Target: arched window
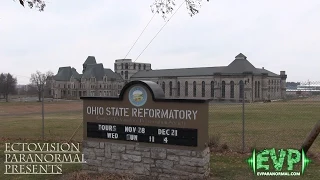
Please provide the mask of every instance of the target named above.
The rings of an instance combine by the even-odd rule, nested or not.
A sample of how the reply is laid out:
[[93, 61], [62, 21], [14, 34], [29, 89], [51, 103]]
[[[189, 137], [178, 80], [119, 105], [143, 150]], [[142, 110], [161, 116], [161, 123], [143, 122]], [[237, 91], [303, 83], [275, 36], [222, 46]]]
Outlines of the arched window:
[[258, 89], [257, 85], [257, 81], [255, 81], [255, 87], [254, 85], [255, 93], [255, 98], [257, 98], [257, 87]]
[[136, 69], [136, 65], [135, 62], [133, 66], [134, 68], [135, 69]]
[[146, 70], [146, 64], [142, 65], [144, 66], [144, 70]]
[[162, 88], [165, 94], [165, 82], [162, 83]]
[[141, 64], [138, 65], [139, 70], [141, 70]]
[[185, 81], [185, 96], [188, 96], [188, 81]]
[[125, 79], [128, 79], [128, 71], [125, 71]]
[[260, 81], [258, 81], [258, 98], [260, 98]]
[[196, 81], [194, 81], [193, 84], [193, 97], [196, 97], [196, 89], [197, 91], [196, 86]]
[[128, 69], [128, 63], [125, 63], [125, 69]]
[[180, 96], [180, 82], [178, 80], [177, 85], [177, 96]]
[[121, 69], [124, 69], [123, 63], [121, 63]]
[[240, 99], [244, 98], [244, 83], [241, 79], [239, 83], [240, 86], [239, 91], [239, 97]]
[[202, 81], [202, 97], [205, 97], [205, 83], [206, 82]]
[[214, 81], [211, 81], [211, 97], [214, 97]]
[[234, 98], [234, 81], [231, 81], [230, 84], [230, 98]]
[[222, 90], [221, 94], [221, 97], [224, 98], [225, 98], [225, 81], [222, 81], [221, 85], [222, 84], [221, 92]]
[[172, 81], [170, 81], [169, 84], [169, 96], [172, 96]]

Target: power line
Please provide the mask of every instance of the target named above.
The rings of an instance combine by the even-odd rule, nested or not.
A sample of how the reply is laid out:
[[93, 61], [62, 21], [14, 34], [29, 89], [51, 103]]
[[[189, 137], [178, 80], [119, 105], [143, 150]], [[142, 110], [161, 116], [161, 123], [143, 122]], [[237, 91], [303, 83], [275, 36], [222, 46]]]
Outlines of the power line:
[[146, 29], [155, 16], [155, 12], [154, 14], [150, 20], [141, 33], [132, 46], [126, 55], [124, 59], [126, 58], [131, 51], [132, 49], [135, 45], [139, 39]]
[[162, 27], [153, 38], [152, 40], [151, 38], [151, 40], [139, 55], [134, 62], [136, 62], [138, 59], [147, 48], [151, 43], [157, 36], [166, 25], [178, 11], [181, 7], [183, 5], [184, 1], [183, 1], [179, 7], [175, 12], [168, 20], [169, 21], [166, 21], [164, 25]]

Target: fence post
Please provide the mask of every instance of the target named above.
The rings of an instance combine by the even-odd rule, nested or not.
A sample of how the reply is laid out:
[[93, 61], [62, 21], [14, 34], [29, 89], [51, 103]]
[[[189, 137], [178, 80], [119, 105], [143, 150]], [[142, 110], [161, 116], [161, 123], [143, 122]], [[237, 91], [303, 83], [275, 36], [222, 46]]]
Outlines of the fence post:
[[244, 86], [243, 84], [242, 97], [242, 125], [243, 123], [242, 130], [242, 151], [244, 154], [245, 150], [245, 118], [244, 114], [245, 108], [245, 97], [244, 90]]
[[44, 88], [42, 84], [42, 90], [41, 88], [42, 94], [42, 140], [44, 140]]

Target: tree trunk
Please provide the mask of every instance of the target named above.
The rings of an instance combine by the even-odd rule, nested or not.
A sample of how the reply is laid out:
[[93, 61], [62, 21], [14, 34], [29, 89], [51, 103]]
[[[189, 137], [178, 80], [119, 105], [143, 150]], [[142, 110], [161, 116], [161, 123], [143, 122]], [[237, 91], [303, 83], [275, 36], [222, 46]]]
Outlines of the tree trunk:
[[320, 132], [320, 122], [319, 120], [312, 130], [308, 136], [303, 143], [300, 149], [301, 152], [302, 148], [306, 154], [307, 152], [319, 134]]
[[8, 101], [8, 94], [5, 95], [6, 101], [7, 103]]
[[41, 90], [40, 92], [39, 90], [38, 95], [39, 102], [41, 102]]

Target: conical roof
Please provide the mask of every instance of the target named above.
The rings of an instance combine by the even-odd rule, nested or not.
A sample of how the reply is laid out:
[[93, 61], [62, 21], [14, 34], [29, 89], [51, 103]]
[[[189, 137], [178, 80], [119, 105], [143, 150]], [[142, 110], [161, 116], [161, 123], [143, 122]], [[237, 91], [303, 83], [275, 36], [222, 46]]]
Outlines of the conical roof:
[[97, 64], [96, 61], [95, 57], [93, 56], [88, 56], [85, 62], [83, 63], [86, 64]]
[[236, 56], [234, 61], [232, 62], [227, 66], [223, 69], [221, 73], [228, 74], [237, 74], [241, 73], [248, 72], [256, 73], [257, 69], [246, 59], [246, 56], [241, 53]]

